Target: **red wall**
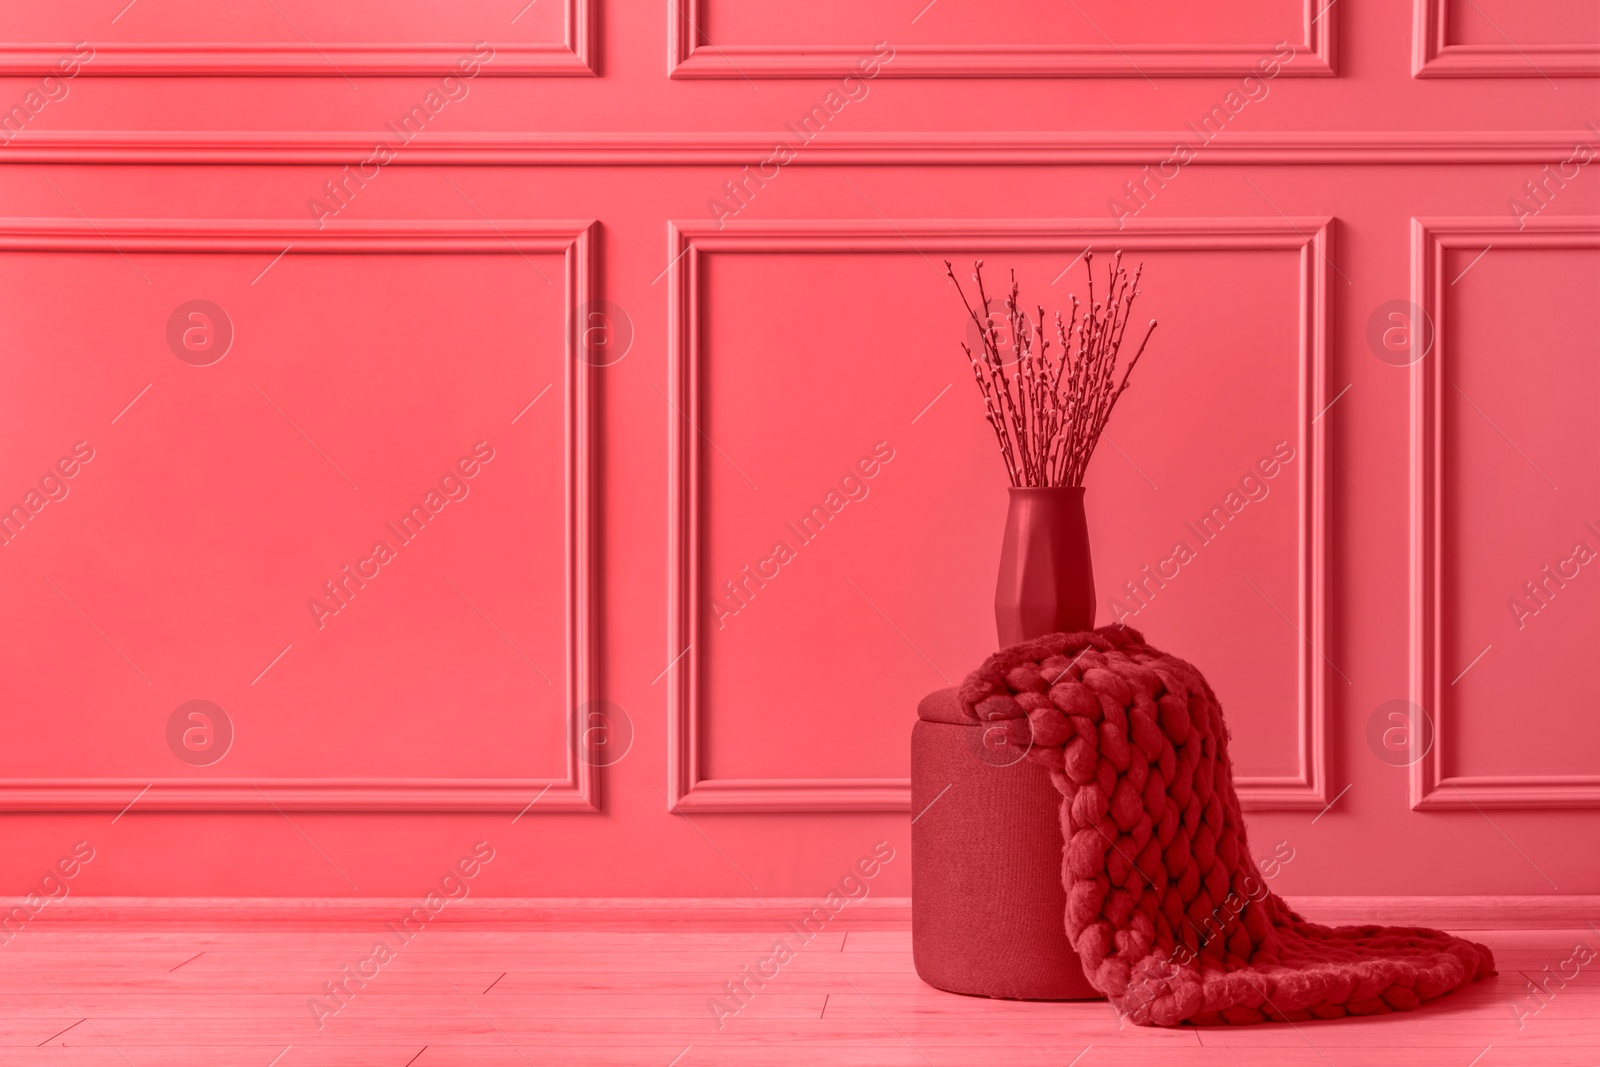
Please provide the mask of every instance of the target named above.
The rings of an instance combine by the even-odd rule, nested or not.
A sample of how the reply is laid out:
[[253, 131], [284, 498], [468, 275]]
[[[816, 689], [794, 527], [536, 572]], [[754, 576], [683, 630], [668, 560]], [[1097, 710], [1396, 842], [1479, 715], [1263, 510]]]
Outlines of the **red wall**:
[[[1, 15], [0, 219], [0, 504], [21, 506], [0, 547], [0, 664], [9, 737], [0, 750], [0, 892], [23, 893], [84, 839], [96, 850], [71, 885], [81, 895], [385, 896], [418, 893], [480, 839], [497, 849], [474, 891], [501, 896], [780, 895], [818, 893], [880, 838], [908, 853], [907, 741], [918, 697], [972, 669], [990, 649], [1004, 475], [957, 346], [965, 329], [941, 260], [1016, 269], [1026, 297], [1054, 308], [1083, 293], [1084, 249], [1145, 263], [1144, 309], [1162, 322], [1090, 472], [1088, 498], [1103, 623], [1119, 615], [1206, 670], [1224, 704], [1257, 847], [1289, 842], [1285, 893], [1599, 893], [1600, 733], [1586, 680], [1600, 626], [1600, 580], [1574, 543], [1600, 553], [1596, 332], [1600, 322], [1600, 14], [1591, 3], [1264, 4], [1223, 12], [1109, 3], [749, 6], [723, 0], [405, 3], [218, 5], [111, 1]], [[785, 528], [835, 489], [847, 502], [810, 544]], [[1394, 749], [1407, 700], [1429, 713], [1426, 755]], [[770, 575], [741, 605], [724, 593], [747, 565]], [[1219, 503], [1233, 514], [1210, 543], [1189, 528]], [[609, 724], [607, 756], [586, 762], [583, 730]], [[910, 863], [895, 862], [876, 891], [907, 893]]]

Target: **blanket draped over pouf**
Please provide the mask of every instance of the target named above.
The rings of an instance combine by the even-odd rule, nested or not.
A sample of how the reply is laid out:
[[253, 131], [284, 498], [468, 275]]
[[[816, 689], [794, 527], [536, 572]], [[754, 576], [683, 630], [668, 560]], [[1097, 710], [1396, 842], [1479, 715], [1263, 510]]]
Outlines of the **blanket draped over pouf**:
[[1429, 929], [1379, 926], [1329, 927], [1305, 921], [1266, 887], [1251, 855], [1234, 785], [1222, 710], [1205, 679], [1191, 664], [1151, 647], [1131, 628], [1111, 625], [1092, 632], [1051, 635], [1007, 648], [989, 658], [961, 687], [962, 705], [974, 719], [1005, 731], [1006, 742], [1046, 765], [1060, 793], [1067, 934], [1090, 983], [1132, 1021], [1147, 1025], [1247, 1023], [1371, 1014], [1411, 1009], [1494, 973], [1493, 954], [1484, 946]]

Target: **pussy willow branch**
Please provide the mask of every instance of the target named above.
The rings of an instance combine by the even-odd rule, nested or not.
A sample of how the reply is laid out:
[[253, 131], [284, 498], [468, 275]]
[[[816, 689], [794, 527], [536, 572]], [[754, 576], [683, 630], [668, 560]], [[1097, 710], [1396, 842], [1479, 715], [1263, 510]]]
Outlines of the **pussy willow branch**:
[[[1135, 353], [1118, 374], [1119, 356], [1139, 290], [1142, 264], [1130, 275], [1122, 266], [1120, 250], [1109, 265], [1103, 302], [1096, 302], [1092, 253], [1084, 254], [1089, 291], [1086, 305], [1073, 298], [1069, 319], [1054, 314], [1054, 339], [1046, 331], [1046, 312], [1040, 304], [1035, 318], [1019, 303], [1019, 288], [1014, 272], [1000, 311], [996, 311], [982, 279], [982, 260], [974, 262], [977, 303], [973, 304], [946, 260], [946, 270], [976, 328], [981, 354], [962, 343], [985, 406], [985, 416], [995, 434], [1013, 486], [1079, 486], [1110, 417], [1157, 324], [1153, 318]], [[1009, 365], [1001, 344], [1008, 339], [1012, 350]], [[1003, 316], [1005, 338], [996, 319]]]

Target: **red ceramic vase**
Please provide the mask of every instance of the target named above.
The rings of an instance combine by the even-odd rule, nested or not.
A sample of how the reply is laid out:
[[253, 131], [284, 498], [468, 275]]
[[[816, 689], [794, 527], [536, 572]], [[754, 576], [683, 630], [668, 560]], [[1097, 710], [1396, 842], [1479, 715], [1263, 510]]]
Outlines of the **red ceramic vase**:
[[1000, 648], [1049, 633], [1086, 631], [1094, 627], [1095, 595], [1083, 487], [1011, 487], [1009, 508], [1003, 538], [995, 605]]

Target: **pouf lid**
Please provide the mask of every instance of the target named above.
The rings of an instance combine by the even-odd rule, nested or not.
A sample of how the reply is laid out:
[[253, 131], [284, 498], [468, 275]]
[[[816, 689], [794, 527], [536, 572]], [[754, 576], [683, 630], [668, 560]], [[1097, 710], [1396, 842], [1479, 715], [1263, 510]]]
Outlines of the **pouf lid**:
[[974, 725], [973, 719], [966, 713], [962, 705], [957, 687], [948, 687], [931, 692], [921, 700], [918, 706], [918, 717], [922, 721], [967, 726]]

